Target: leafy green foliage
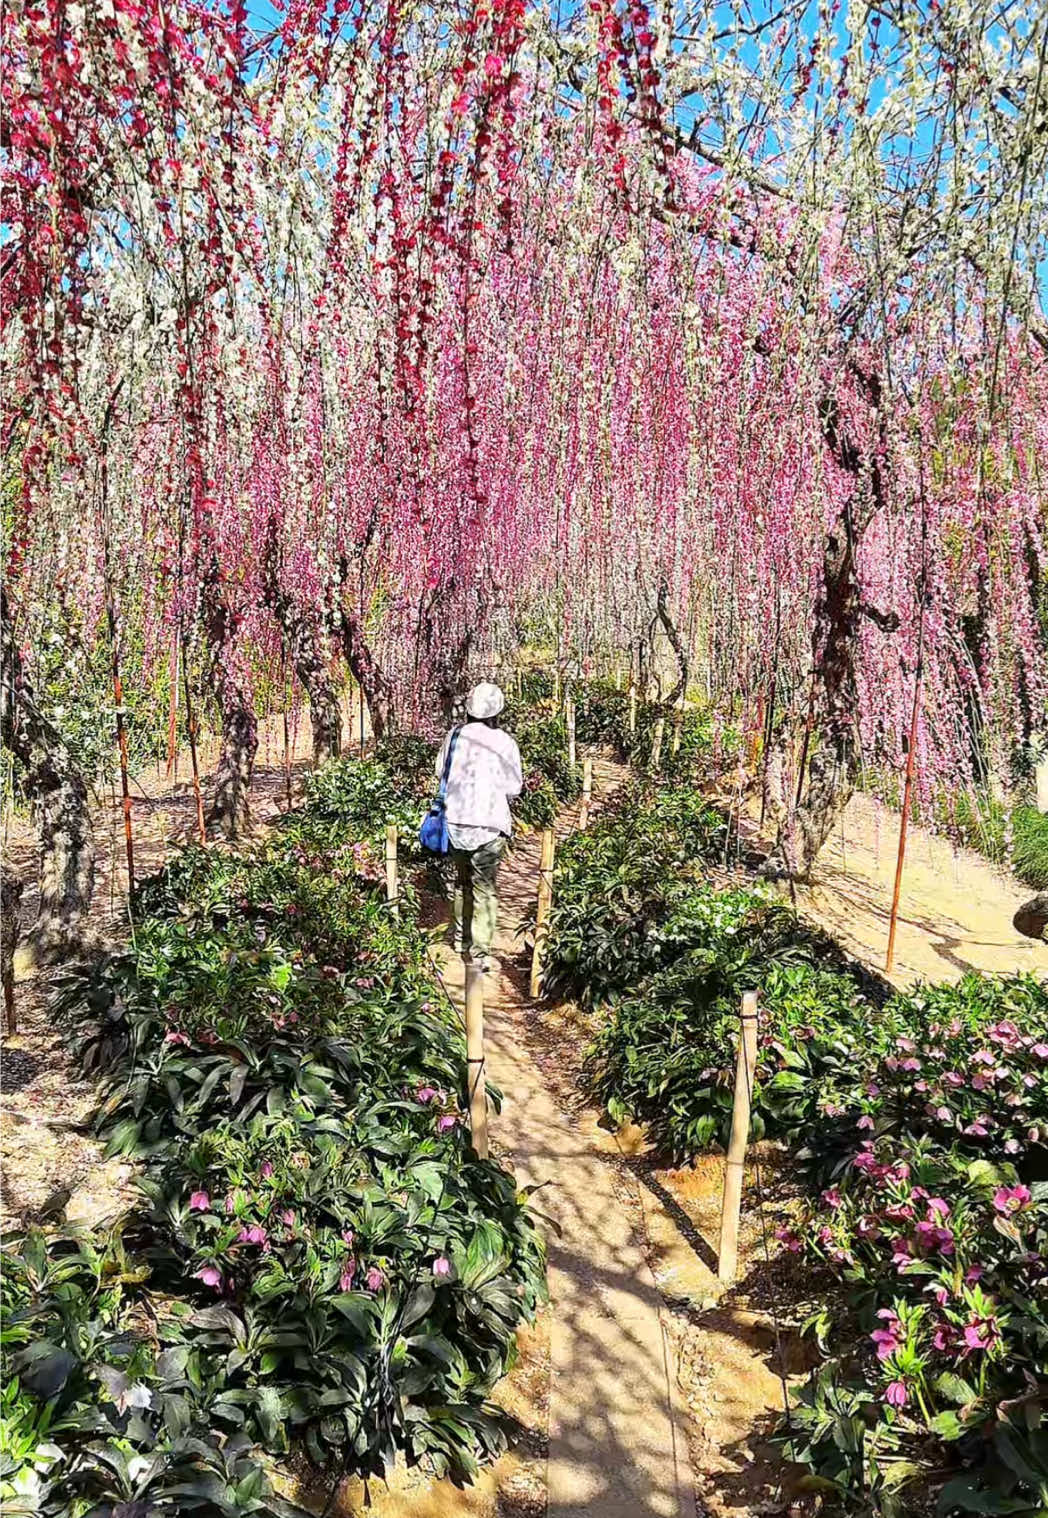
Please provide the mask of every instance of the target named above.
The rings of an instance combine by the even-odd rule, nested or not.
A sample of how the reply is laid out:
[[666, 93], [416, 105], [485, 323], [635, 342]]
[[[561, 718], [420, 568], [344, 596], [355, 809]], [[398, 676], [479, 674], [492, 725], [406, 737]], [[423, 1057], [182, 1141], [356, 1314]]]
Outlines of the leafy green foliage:
[[657, 930], [671, 905], [701, 879], [703, 861], [724, 851], [728, 829], [723, 817], [690, 789], [649, 792], [642, 786], [623, 789], [586, 832], [574, 835], [562, 845], [558, 856], [543, 982], [548, 992], [571, 997], [588, 1006], [624, 989], [661, 964], [671, 948], [659, 939]]
[[[53, 1491], [84, 1488], [86, 1503], [148, 1501], [156, 1511], [192, 1511], [198, 1495], [210, 1512], [280, 1511], [265, 1485], [262, 1452], [278, 1457], [299, 1443], [322, 1466], [375, 1472], [398, 1451], [463, 1476], [502, 1445], [502, 1431], [486, 1397], [515, 1354], [515, 1330], [545, 1288], [542, 1246], [510, 1173], [473, 1155], [466, 1130], [467, 1068], [458, 1020], [431, 981], [424, 936], [405, 911], [395, 919], [382, 896], [376, 853], [354, 833], [363, 794], [388, 782], [358, 773], [319, 772], [320, 823], [308, 807], [268, 842], [240, 853], [190, 848], [139, 889], [135, 946], [66, 976], [58, 1009], [74, 1021], [85, 1062], [110, 1076], [97, 1124], [111, 1152], [141, 1160], [141, 1202], [111, 1238], [28, 1240], [11, 1251], [7, 1274], [21, 1285], [10, 1323], [19, 1331], [19, 1395], [10, 1424], [20, 1452], [4, 1469], [13, 1486]], [[90, 1268], [122, 1286], [96, 1325], [90, 1289], [83, 1286], [83, 1312], [64, 1310], [76, 1293], [49, 1287], [67, 1267], [75, 1280]], [[97, 1421], [99, 1346], [139, 1401]], [[161, 1351], [141, 1328], [156, 1316]], [[108, 1249], [125, 1263], [97, 1265]]]

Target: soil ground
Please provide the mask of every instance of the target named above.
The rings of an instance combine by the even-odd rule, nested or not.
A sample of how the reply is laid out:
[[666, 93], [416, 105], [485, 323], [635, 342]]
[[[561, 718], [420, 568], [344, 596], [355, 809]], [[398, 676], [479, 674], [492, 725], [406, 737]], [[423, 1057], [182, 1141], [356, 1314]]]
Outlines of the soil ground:
[[[510, 945], [499, 998], [509, 1034], [536, 1069], [560, 1116], [577, 1129], [587, 1151], [606, 1165], [627, 1229], [659, 1288], [662, 1320], [673, 1346], [700, 1518], [755, 1518], [759, 1514], [807, 1512], [766, 1438], [783, 1404], [784, 1380], [804, 1373], [804, 1356], [792, 1328], [803, 1316], [802, 1289], [766, 1246], [776, 1222], [788, 1212], [792, 1193], [775, 1148], [759, 1145], [747, 1175], [738, 1285], [722, 1295], [715, 1272], [722, 1166], [715, 1156], [681, 1170], [661, 1169], [637, 1130], [608, 1133], [579, 1094], [578, 1066], [589, 1028], [576, 1008], [533, 1005], [522, 992]], [[5, 1226], [57, 1212], [92, 1220], [115, 1210], [130, 1191], [128, 1167], [102, 1161], [98, 1145], [82, 1129], [94, 1102], [94, 1087], [81, 1079], [48, 1012], [55, 972], [32, 967], [22, 955], [17, 967], [18, 1034], [4, 1036], [0, 1136]], [[894, 979], [952, 978], [970, 969], [1048, 971], [1048, 948], [1021, 938], [1011, 927], [1012, 912], [1032, 893], [985, 860], [914, 828], [907, 855]], [[547, 1511], [551, 1323], [548, 1312], [522, 1337], [519, 1365], [499, 1388], [499, 1399], [519, 1427], [510, 1452], [468, 1492], [397, 1471], [389, 1488], [345, 1485], [332, 1512], [393, 1518], [543, 1518]], [[798, 892], [797, 904], [873, 969], [882, 970], [899, 820], [865, 796], [855, 797], [820, 861], [817, 883]], [[194, 835], [195, 805], [185, 754], [180, 756], [178, 779], [157, 771], [137, 776], [134, 792], [136, 863], [140, 876], [157, 867], [170, 847]], [[106, 938], [126, 935], [125, 871], [119, 805], [101, 800], [95, 815], [100, 868], [89, 931]], [[301, 715], [286, 766], [277, 722], [264, 727], [252, 796], [255, 823], [263, 824], [287, 805], [287, 793], [309, 763], [308, 721]], [[531, 907], [535, 865], [524, 848], [503, 867], [504, 928]], [[35, 847], [27, 826], [10, 822], [5, 831], [8, 858], [27, 883], [22, 921], [32, 922]], [[620, 781], [621, 769], [597, 762], [597, 790], [606, 794]], [[218, 752], [214, 742], [202, 745], [202, 770], [209, 774]], [[576, 1512], [597, 1518], [605, 1511], [599, 1498]], [[318, 1509], [327, 1501], [328, 1487], [316, 1491]]]

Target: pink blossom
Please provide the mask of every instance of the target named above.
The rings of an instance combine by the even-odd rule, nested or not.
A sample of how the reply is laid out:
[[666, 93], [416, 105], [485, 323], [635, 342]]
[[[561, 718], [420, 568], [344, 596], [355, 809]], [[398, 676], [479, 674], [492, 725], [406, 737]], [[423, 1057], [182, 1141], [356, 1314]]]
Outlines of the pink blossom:
[[991, 1348], [998, 1336], [996, 1319], [992, 1317], [985, 1317], [973, 1316], [969, 1321], [964, 1330], [964, 1342], [969, 1349], [985, 1351]]
[[254, 1245], [263, 1246], [267, 1243], [267, 1231], [261, 1224], [242, 1227], [237, 1237], [237, 1242]]
[[263, 1180], [271, 1178], [273, 1174], [273, 1166], [271, 1162], [267, 1161], [263, 1163], [260, 1172], [260, 1176]]
[[174, 1030], [169, 1030], [165, 1035], [165, 1042], [175, 1045], [190, 1046], [190, 1040], [186, 1034], [180, 1031]]
[[422, 1104], [428, 1104], [437, 1098], [438, 1094], [437, 1088], [430, 1085], [423, 1085], [418, 1088], [416, 1095], [416, 1100]]
[[432, 1270], [435, 1277], [447, 1277], [450, 1273], [451, 1267], [449, 1259], [442, 1255], [435, 1258], [432, 1265]]
[[504, 66], [504, 62], [503, 58], [496, 54], [488, 54], [484, 62], [484, 68], [486, 75], [490, 78], [497, 78], [501, 73]]
[[835, 1210], [841, 1206], [842, 1200], [838, 1187], [831, 1187], [824, 1190], [821, 1195], [821, 1199], [825, 1205]]
[[376, 1266], [369, 1267], [366, 1277], [366, 1283], [369, 1290], [375, 1292], [381, 1289], [386, 1282], [386, 1278], [382, 1270]]
[[900, 1409], [906, 1406], [908, 1401], [908, 1393], [905, 1383], [900, 1380], [895, 1380], [886, 1387], [883, 1396], [885, 1401], [891, 1406]]
[[280, 1213], [280, 1220], [288, 1227], [293, 1227], [296, 1222], [296, 1212], [292, 1209], [286, 1209]]
[[799, 1252], [801, 1248], [801, 1241], [794, 1231], [784, 1225], [779, 1225], [775, 1230], [775, 1238], [785, 1246], [790, 1252], [795, 1253]]
[[455, 1128], [459, 1119], [455, 1115], [445, 1114], [440, 1117], [437, 1122], [437, 1131], [441, 1133], [445, 1133]]
[[342, 1270], [339, 1283], [341, 1291], [346, 1292], [351, 1290], [355, 1276], [357, 1267], [355, 1259], [349, 1258], [345, 1263]]
[[195, 1277], [216, 1290], [221, 1289], [222, 1283], [222, 1273], [215, 1265], [206, 1265], [195, 1273]]
[[856, 1126], [862, 1130], [872, 1130], [875, 1126], [875, 1122], [872, 1116], [865, 1114], [858, 1119]]
[[210, 1209], [210, 1200], [208, 1192], [204, 1190], [199, 1190], [192, 1193], [189, 1202], [189, 1206], [190, 1210], [205, 1212]]
[[1031, 1200], [1031, 1194], [1028, 1187], [1020, 1183], [1011, 1187], [999, 1187], [994, 1195], [993, 1202], [994, 1207], [997, 1212], [1006, 1215], [1012, 1215], [1024, 1209]]

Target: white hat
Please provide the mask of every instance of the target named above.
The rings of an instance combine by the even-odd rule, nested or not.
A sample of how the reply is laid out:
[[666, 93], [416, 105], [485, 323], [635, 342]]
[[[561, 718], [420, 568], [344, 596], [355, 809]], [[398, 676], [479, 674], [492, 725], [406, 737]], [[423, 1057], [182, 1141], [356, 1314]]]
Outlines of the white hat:
[[489, 682], [482, 682], [473, 688], [467, 699], [466, 708], [468, 715], [479, 720], [493, 719], [503, 710], [505, 703], [504, 694], [498, 686]]

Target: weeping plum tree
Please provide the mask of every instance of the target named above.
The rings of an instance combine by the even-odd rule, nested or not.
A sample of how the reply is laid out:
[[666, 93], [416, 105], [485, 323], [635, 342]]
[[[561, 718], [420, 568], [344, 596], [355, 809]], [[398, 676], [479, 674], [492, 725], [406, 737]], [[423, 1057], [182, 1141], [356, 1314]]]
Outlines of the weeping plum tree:
[[[1044, 254], [1044, 207], [1028, 192], [1043, 151], [1045, 17], [964, 0], [908, 12], [856, 3], [811, 14], [800, 4], [727, 21], [721, 8], [599, 0], [554, 19], [525, 0], [443, 3], [410, 15], [395, 5], [290, 6], [273, 32], [252, 32], [245, 7], [115, 0], [105, 8], [45, 0], [4, 13], [10, 169], [5, 201], [10, 394], [4, 441], [18, 437], [25, 468], [12, 529], [11, 595], [27, 613], [60, 564], [89, 602], [97, 600], [99, 543], [84, 491], [114, 373], [128, 373], [111, 475], [114, 560], [134, 565], [139, 593], [121, 605], [158, 668], [190, 645], [224, 729], [212, 821], [230, 835], [245, 827], [260, 699], [288, 655], [309, 695], [317, 753], [339, 747], [328, 651], [337, 646], [368, 699], [375, 732], [433, 718], [434, 699], [494, 660], [520, 613], [554, 607], [559, 646], [579, 652], [595, 634], [621, 650], [655, 615], [675, 651], [679, 682], [703, 668], [715, 714], [767, 732], [783, 753], [785, 810], [794, 810], [796, 752], [808, 734], [800, 808], [781, 830], [790, 868], [808, 870], [864, 759], [897, 769], [912, 707], [920, 582], [929, 608], [919, 730], [921, 786], [973, 777], [970, 711], [998, 747], [1020, 738], [1047, 694], [1034, 586], [1043, 569], [1048, 387], [1033, 269]], [[972, 644], [961, 625], [973, 597], [986, 609]]]
[[2, 622], [2, 687], [0, 721], [3, 743], [17, 760], [21, 770], [21, 788], [30, 803], [38, 825], [40, 842], [40, 897], [38, 918], [33, 931], [35, 946], [46, 955], [65, 952], [83, 945], [83, 921], [90, 907], [95, 875], [94, 841], [86, 784], [57, 726], [40, 707], [32, 683], [25, 672], [5, 591], [0, 593], [0, 618]]

